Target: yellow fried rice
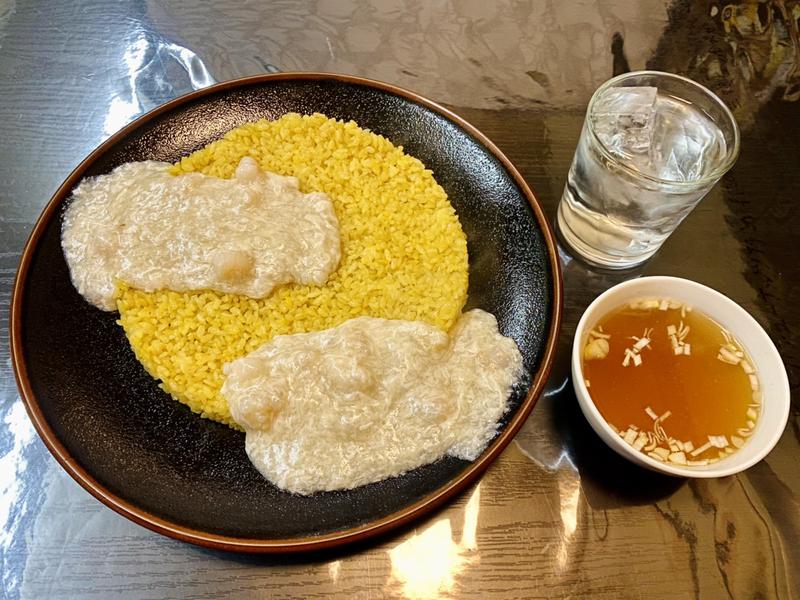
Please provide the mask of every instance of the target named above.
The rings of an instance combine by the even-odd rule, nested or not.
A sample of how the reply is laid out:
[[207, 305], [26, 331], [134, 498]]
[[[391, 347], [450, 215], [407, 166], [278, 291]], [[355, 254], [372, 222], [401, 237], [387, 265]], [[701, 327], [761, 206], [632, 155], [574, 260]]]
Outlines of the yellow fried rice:
[[423, 164], [381, 136], [358, 127], [356, 123], [333, 120], [319, 114], [307, 116], [289, 114], [275, 121], [263, 120], [238, 127], [217, 141], [183, 159], [173, 166], [173, 174], [197, 172], [229, 179], [243, 156], [253, 156], [263, 169], [298, 178], [302, 192], [319, 191], [329, 194], [339, 221], [342, 249], [341, 263], [322, 287], [291, 284], [280, 287], [269, 297], [261, 300], [210, 291], [183, 293], [164, 291], [149, 293], [119, 285], [117, 295], [120, 322], [139, 361], [169, 394], [203, 416], [235, 427], [226, 402], [219, 392], [223, 381], [222, 365], [244, 355], [278, 335], [327, 329], [360, 315], [397, 319], [420, 320], [448, 330], [458, 317], [466, 300], [468, 273], [466, 237], [444, 191]]

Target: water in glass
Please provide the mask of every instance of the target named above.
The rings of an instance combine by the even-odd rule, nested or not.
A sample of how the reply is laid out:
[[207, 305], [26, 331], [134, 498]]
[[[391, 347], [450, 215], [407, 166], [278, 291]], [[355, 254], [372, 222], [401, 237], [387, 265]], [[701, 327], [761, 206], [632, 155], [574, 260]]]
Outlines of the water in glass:
[[562, 235], [588, 259], [602, 265], [622, 267], [638, 264], [653, 255], [662, 243], [714, 184], [716, 179], [707, 177], [724, 161], [728, 151], [724, 134], [716, 123], [697, 106], [651, 87], [614, 87], [604, 90], [594, 103], [585, 123], [569, 174], [564, 196], [559, 206], [558, 221]]

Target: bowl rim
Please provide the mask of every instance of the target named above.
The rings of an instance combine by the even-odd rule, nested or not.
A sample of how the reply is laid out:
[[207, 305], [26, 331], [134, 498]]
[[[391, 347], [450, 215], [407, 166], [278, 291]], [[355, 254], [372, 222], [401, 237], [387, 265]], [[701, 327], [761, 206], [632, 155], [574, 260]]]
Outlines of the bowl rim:
[[[598, 426], [614, 442], [610, 443], [600, 436], [607, 445], [627, 459], [634, 463], [668, 475], [690, 478], [711, 478], [727, 476], [746, 470], [766, 457], [779, 441], [787, 424], [791, 406], [788, 376], [781, 356], [770, 336], [757, 320], [744, 308], [726, 295], [708, 286], [689, 279], [672, 276], [656, 275], [634, 278], [613, 286], [595, 298], [584, 311], [576, 327], [571, 356], [571, 368], [574, 387], [579, 404], [586, 419], [599, 435]], [[660, 462], [633, 448], [622, 440], [604, 418], [592, 399], [583, 377], [581, 355], [581, 341], [592, 313], [601, 302], [626, 290], [654, 281], [672, 285], [693, 288], [737, 312], [742, 324], [764, 339], [771, 355], [768, 360], [775, 361], [778, 373], [780, 393], [773, 402], [780, 402], [780, 426], [774, 429], [750, 459], [725, 466], [711, 466], [701, 470]], [[667, 295], [680, 298], [680, 293]]]
[[[58, 188], [41, 212], [24, 246], [12, 290], [9, 319], [11, 361], [18, 388], [29, 417], [48, 450], [71, 477], [94, 497], [119, 514], [148, 529], [175, 539], [218, 550], [258, 553], [292, 553], [326, 549], [371, 538], [402, 526], [432, 511], [463, 490], [480, 475], [510, 442], [526, 420], [543, 390], [552, 367], [561, 326], [563, 307], [563, 290], [562, 275], [553, 231], [535, 195], [522, 176], [501, 150], [480, 130], [452, 111], [422, 95], [385, 82], [340, 73], [288, 71], [233, 79], [182, 95], [143, 114], [108, 138], [81, 161]], [[22, 309], [29, 267], [45, 228], [57, 214], [59, 207], [89, 167], [114, 145], [156, 117], [204, 97], [256, 85], [283, 81], [330, 81], [366, 87], [401, 97], [436, 113], [459, 127], [485, 147], [507, 171], [528, 202], [541, 230], [552, 277], [552, 303], [543, 351], [530, 387], [517, 412], [484, 452], [457, 476], [419, 500], [395, 512], [362, 525], [317, 536], [277, 539], [244, 538], [211, 533], [175, 523], [137, 507], [106, 488], [72, 457], [45, 418], [29, 381], [22, 337]]]

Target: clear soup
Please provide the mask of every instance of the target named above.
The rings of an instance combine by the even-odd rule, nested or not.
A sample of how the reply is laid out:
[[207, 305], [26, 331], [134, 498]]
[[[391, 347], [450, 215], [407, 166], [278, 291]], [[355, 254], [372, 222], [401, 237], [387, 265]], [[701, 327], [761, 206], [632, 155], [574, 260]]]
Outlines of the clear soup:
[[705, 314], [673, 300], [646, 298], [636, 300], [612, 311], [599, 320], [587, 337], [583, 349], [583, 374], [593, 401], [606, 421], [632, 446], [657, 460], [688, 466], [705, 465], [725, 457], [744, 445], [755, 427], [760, 414], [761, 398], [758, 379], [753, 363], [740, 343], [724, 328]]

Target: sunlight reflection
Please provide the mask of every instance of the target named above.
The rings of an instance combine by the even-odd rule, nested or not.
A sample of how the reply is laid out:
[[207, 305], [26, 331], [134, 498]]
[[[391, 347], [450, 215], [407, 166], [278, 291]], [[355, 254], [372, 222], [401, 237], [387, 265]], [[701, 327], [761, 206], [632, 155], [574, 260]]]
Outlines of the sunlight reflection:
[[480, 484], [477, 485], [465, 508], [463, 531], [460, 546], [463, 551], [472, 551], [477, 550], [477, 532], [478, 518], [480, 507]]
[[111, 135], [126, 125], [141, 113], [137, 103], [127, 101], [117, 96], [112, 99], [106, 115], [104, 126], [106, 134]]
[[332, 580], [332, 583], [336, 584], [338, 580], [339, 575], [341, 566], [341, 561], [337, 560], [329, 563], [328, 568], [329, 574]]
[[559, 257], [563, 267], [566, 268], [574, 259], [572, 255], [564, 248], [559, 241], [556, 246]]
[[572, 539], [577, 528], [578, 510], [581, 489], [579, 480], [575, 479], [570, 479], [566, 480], [559, 478], [558, 482], [559, 486], [560, 512], [563, 527], [560, 545], [556, 554], [557, 562], [556, 569], [558, 573], [562, 573], [567, 569], [569, 562]]
[[130, 101], [117, 96], [113, 98], [109, 107], [104, 124], [104, 129], [107, 135], [113, 134], [129, 122], [140, 113], [144, 112], [138, 98], [137, 83], [137, 77], [144, 64], [145, 55], [149, 46], [148, 39], [141, 33], [138, 39], [128, 44], [122, 58], [129, 75], [130, 95]]
[[[178, 63], [188, 76], [191, 89], [195, 90], [210, 86], [216, 82], [201, 59], [190, 49], [171, 42], [152, 40], [146, 31], [139, 31], [136, 38], [128, 42], [122, 58], [128, 81], [128, 89], [123, 96], [118, 95], [112, 98], [105, 120], [104, 129], [107, 135], [113, 134], [141, 114], [159, 103], [152, 98], [154, 90], [150, 89], [140, 90], [140, 82], [147, 87], [155, 86], [159, 96], [179, 95], [185, 90], [185, 83], [164, 81], [165, 61], [173, 60]], [[165, 93], [164, 86], [168, 88]]]
[[196, 90], [204, 88], [216, 83], [215, 79], [207, 69], [204, 63], [192, 50], [174, 43], [164, 44], [165, 50], [177, 60], [186, 72], [189, 77], [192, 89]]
[[553, 471], [559, 470], [563, 465], [567, 465], [573, 472], [577, 473], [577, 469], [567, 447], [560, 449], [558, 456], [550, 462], [546, 462], [533, 454], [527, 449], [516, 439], [514, 443], [521, 453], [536, 464], [538, 466]]
[[422, 532], [413, 536], [388, 552], [393, 566], [388, 585], [395, 583], [401, 585], [403, 595], [407, 598], [420, 600], [440, 597], [443, 594], [452, 591], [455, 585], [457, 576], [469, 565], [478, 560], [477, 549], [477, 527], [480, 504], [480, 483], [473, 492], [465, 508], [463, 530], [460, 543], [453, 541], [450, 519], [444, 518], [438, 521]]
[[405, 596], [409, 598], [437, 598], [441, 592], [451, 590], [454, 583], [454, 575], [461, 570], [463, 558], [459, 556], [457, 545], [453, 543], [451, 536], [451, 527], [449, 519], [445, 518], [438, 521], [422, 533], [415, 535], [389, 552], [392, 564], [391, 578], [402, 584]]
[[558, 387], [545, 391], [543, 395], [547, 397], [553, 396], [562, 393], [570, 381], [571, 380], [567, 377]]
[[9, 548], [14, 535], [12, 508], [19, 499], [21, 477], [27, 467], [27, 463], [23, 457], [23, 451], [33, 437], [34, 431], [21, 400], [17, 398], [3, 421], [5, 427], [12, 440], [10, 451], [0, 457], [0, 556]]

